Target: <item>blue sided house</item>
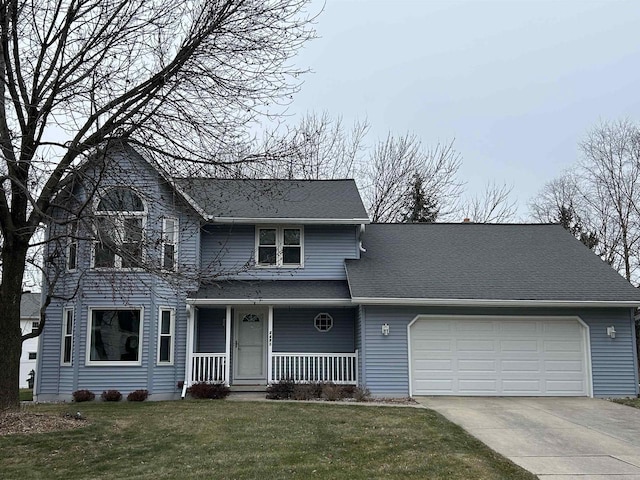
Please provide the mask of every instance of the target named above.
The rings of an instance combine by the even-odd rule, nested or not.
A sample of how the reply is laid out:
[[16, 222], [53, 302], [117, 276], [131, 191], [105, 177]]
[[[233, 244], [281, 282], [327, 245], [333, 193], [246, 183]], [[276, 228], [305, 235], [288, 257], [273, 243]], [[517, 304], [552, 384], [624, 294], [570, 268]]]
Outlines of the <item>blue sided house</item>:
[[487, 224], [371, 224], [353, 180], [262, 180], [170, 177], [129, 144], [119, 143], [80, 170], [77, 180], [61, 195], [49, 229], [48, 308], [40, 345], [35, 392], [37, 400], [69, 400], [76, 389], [130, 391], [147, 388], [152, 400], [180, 398], [188, 385], [202, 381], [261, 387], [287, 378], [302, 382], [327, 381], [365, 386], [376, 396], [443, 395], [508, 396], [634, 396], [639, 393], [634, 317], [640, 293], [559, 225]]

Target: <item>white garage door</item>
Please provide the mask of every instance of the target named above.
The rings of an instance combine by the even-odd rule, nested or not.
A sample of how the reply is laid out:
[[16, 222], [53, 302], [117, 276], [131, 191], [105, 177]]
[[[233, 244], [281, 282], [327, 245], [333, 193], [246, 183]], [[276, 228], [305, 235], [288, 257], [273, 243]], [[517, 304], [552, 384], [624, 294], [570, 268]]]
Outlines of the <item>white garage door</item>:
[[415, 321], [410, 328], [410, 359], [412, 395], [475, 395], [498, 396], [585, 396], [589, 394], [588, 374], [586, 364], [585, 328], [578, 321], [564, 318], [527, 319], [509, 318], [441, 318], [423, 317]]

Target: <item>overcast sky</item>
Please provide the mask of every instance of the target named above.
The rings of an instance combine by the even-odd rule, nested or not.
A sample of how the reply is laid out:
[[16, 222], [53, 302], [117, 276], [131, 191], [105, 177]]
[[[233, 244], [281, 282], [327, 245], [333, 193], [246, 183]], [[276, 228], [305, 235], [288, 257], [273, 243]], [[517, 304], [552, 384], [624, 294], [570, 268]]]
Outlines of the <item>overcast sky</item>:
[[[465, 161], [460, 175], [471, 192], [482, 190], [487, 180], [512, 183], [523, 216], [527, 202], [543, 184], [571, 165], [579, 155], [577, 144], [599, 120], [640, 119], [640, 1], [597, 0], [510, 1], [458, 0], [327, 0], [316, 26], [319, 38], [309, 43], [295, 60], [298, 66], [309, 66], [313, 72], [305, 76], [305, 83], [290, 108], [293, 118], [307, 111], [327, 111], [334, 116], [342, 115], [346, 122], [367, 118], [371, 126], [370, 143], [391, 133], [414, 132], [428, 145], [456, 138], [456, 146]], [[320, 11], [324, 2], [313, 0], [311, 11]]]

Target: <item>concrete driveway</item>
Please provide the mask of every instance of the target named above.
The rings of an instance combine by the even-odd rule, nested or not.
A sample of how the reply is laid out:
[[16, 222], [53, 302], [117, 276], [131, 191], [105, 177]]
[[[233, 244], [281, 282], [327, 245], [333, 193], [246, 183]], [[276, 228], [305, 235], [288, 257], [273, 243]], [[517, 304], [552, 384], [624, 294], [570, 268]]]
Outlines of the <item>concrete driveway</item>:
[[640, 479], [640, 410], [616, 404], [603, 400], [584, 398], [497, 398], [475, 397], [414, 397], [419, 403], [438, 412], [463, 428], [493, 449], [544, 480]]

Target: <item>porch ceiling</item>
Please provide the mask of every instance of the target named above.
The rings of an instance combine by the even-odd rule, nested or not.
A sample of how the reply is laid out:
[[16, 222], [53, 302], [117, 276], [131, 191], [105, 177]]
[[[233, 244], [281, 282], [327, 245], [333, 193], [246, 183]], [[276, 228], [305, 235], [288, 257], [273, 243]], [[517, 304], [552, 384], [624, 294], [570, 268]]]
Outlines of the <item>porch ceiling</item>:
[[235, 304], [307, 304], [311, 303], [334, 304], [351, 304], [351, 298], [347, 282], [342, 280], [320, 280], [316, 281], [280, 280], [246, 281], [230, 280], [203, 285], [197, 292], [192, 292], [188, 295], [187, 302], [194, 305]]

